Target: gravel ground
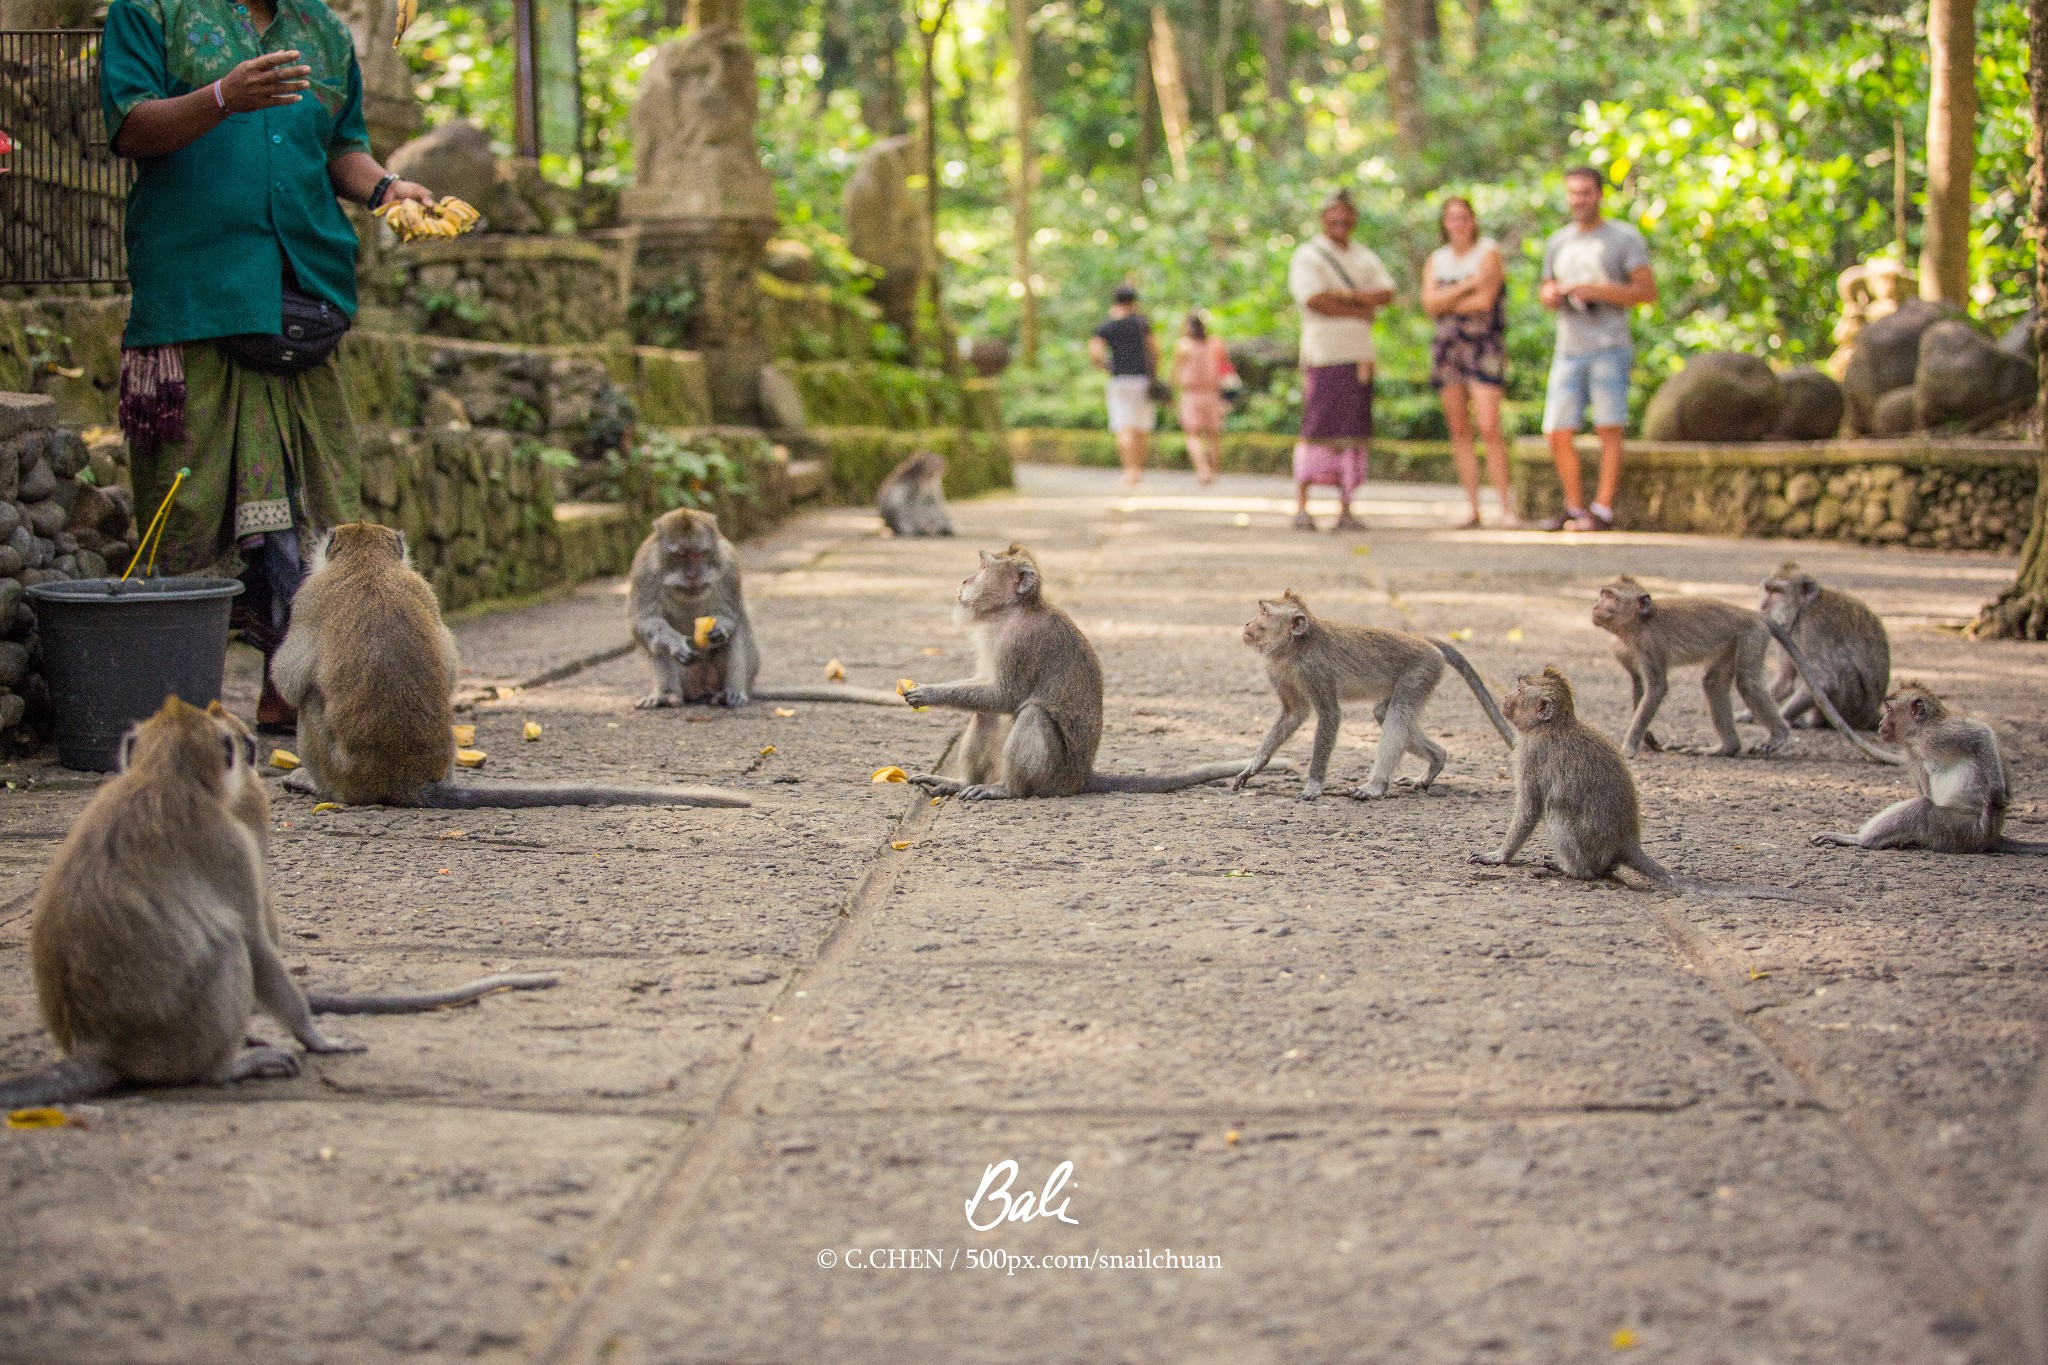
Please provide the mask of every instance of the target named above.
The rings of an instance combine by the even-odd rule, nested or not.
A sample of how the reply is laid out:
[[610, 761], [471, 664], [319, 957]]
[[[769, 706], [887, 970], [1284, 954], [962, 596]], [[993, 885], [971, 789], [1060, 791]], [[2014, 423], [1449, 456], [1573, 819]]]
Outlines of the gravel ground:
[[[2028, 860], [1811, 849], [1811, 831], [1853, 825], [1904, 790], [1902, 777], [1811, 731], [1771, 760], [1646, 755], [1636, 764], [1652, 856], [1692, 876], [1800, 889], [1809, 902], [1687, 897], [1468, 865], [1465, 854], [1497, 843], [1509, 810], [1504, 751], [1467, 693], [1449, 679], [1426, 714], [1452, 758], [1434, 792], [1303, 804], [1285, 773], [1248, 789], [970, 806], [867, 780], [873, 768], [937, 763], [959, 718], [856, 706], [641, 713], [618, 583], [460, 623], [468, 695], [552, 677], [475, 705], [490, 777], [713, 781], [756, 802], [740, 811], [325, 812], [280, 793], [273, 849], [293, 970], [324, 987], [421, 986], [503, 969], [560, 971], [562, 987], [422, 1017], [340, 1021], [367, 1054], [311, 1058], [299, 1079], [106, 1099], [85, 1128], [0, 1132], [0, 1360], [142, 1362], [1220, 1361], [1577, 1362], [1630, 1349], [1671, 1362], [1999, 1362], [2014, 1356], [2013, 1244], [2043, 1182], [2013, 1128], [2039, 1054], [2048, 989], [2041, 867]], [[1143, 772], [1250, 753], [1275, 710], [1259, 661], [1236, 637], [1256, 598], [1293, 586], [1324, 616], [1459, 636], [1495, 689], [1548, 662], [1572, 674], [1587, 718], [1619, 734], [1629, 693], [1587, 611], [1598, 583], [1627, 570], [1659, 590], [1754, 603], [1757, 583], [1789, 554], [1885, 616], [1900, 676], [1924, 679], [1997, 727], [2016, 775], [2014, 834], [2048, 838], [2048, 653], [1961, 641], [1954, 629], [2012, 573], [2002, 558], [1648, 535], [1453, 533], [1455, 490], [1370, 485], [1363, 538], [1292, 532], [1284, 483], [1155, 476], [1131, 498], [1103, 471], [1023, 469], [1019, 494], [956, 506], [960, 540], [897, 543], [857, 511], [812, 513], [744, 551], [769, 682], [813, 682], [836, 656], [857, 684], [964, 677], [972, 666], [950, 602], [977, 549], [1023, 540], [1102, 655], [1108, 690], [1103, 769]], [[0, 807], [0, 1072], [50, 1061], [26, 967], [29, 893], [93, 780], [23, 763]], [[1072, 1163], [1047, 1216], [977, 1232], [965, 1215], [987, 1167], [1010, 1159], [1019, 1197]], [[1697, 689], [1682, 679], [1658, 727], [1667, 743], [1711, 737]], [[1362, 713], [1341, 734], [1331, 792], [1363, 779], [1377, 730]], [[247, 659], [232, 669], [231, 699], [254, 704]]]

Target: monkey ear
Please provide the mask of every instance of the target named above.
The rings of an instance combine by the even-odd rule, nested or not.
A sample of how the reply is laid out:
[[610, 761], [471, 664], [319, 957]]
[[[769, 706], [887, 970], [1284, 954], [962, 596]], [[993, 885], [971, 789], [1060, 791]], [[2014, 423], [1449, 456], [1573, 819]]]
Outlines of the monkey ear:
[[125, 772], [130, 768], [136, 737], [136, 729], [132, 726], [122, 737], [119, 744], [117, 756], [117, 766], [119, 771]]
[[1289, 628], [1290, 634], [1297, 637], [1304, 636], [1309, 628], [1310, 620], [1306, 613], [1297, 613], [1292, 618]]
[[979, 556], [982, 567], [985, 568], [992, 566], [995, 561], [995, 556], [990, 552], [982, 551]]
[[1909, 699], [1908, 707], [1915, 721], [1924, 721], [1929, 713], [1929, 706], [1926, 698], [1919, 695], [1914, 695]]
[[1547, 696], [1538, 696], [1534, 708], [1537, 719], [1541, 721], [1547, 721], [1552, 718], [1554, 710], [1554, 704], [1551, 698]]
[[1649, 594], [1645, 593], [1640, 595], [1638, 599], [1638, 612], [1639, 616], [1646, 619], [1652, 615], [1653, 609], [1653, 600]]
[[1817, 599], [1820, 589], [1818, 583], [1810, 578], [1803, 578], [1799, 583], [1799, 589], [1802, 600], [1809, 603]]
[[1028, 564], [1019, 564], [1015, 572], [1015, 594], [1020, 597], [1028, 595], [1038, 587], [1038, 575], [1035, 569]]

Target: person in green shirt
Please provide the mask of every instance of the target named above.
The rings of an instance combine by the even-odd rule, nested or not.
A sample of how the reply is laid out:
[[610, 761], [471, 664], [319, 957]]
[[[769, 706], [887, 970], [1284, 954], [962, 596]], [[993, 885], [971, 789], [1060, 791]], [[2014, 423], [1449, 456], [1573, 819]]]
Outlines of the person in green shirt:
[[190, 468], [169, 511], [157, 560], [159, 571], [239, 575], [249, 587], [235, 608], [237, 632], [267, 656], [260, 727], [289, 730], [295, 717], [269, 684], [267, 660], [286, 630], [308, 536], [359, 516], [360, 468], [350, 415], [334, 360], [287, 377], [239, 364], [215, 344], [219, 338], [280, 332], [286, 287], [354, 316], [357, 237], [336, 196], [374, 207], [394, 198], [433, 203], [430, 190], [392, 175], [371, 155], [362, 112], [362, 79], [349, 29], [321, 0], [112, 0], [105, 22], [100, 90], [112, 150], [139, 162], [125, 224], [132, 298], [124, 340], [120, 415], [129, 440], [138, 514], [147, 521], [170, 490], [179, 468]]

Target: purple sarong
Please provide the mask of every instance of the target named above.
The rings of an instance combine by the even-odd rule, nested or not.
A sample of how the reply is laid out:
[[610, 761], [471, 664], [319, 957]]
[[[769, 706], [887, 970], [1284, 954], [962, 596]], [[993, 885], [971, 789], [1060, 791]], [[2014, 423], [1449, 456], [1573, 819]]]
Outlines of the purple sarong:
[[1371, 383], [1359, 383], [1356, 363], [1348, 362], [1338, 365], [1313, 367], [1303, 370], [1304, 386], [1303, 414], [1300, 439], [1305, 443], [1369, 440], [1373, 432]]

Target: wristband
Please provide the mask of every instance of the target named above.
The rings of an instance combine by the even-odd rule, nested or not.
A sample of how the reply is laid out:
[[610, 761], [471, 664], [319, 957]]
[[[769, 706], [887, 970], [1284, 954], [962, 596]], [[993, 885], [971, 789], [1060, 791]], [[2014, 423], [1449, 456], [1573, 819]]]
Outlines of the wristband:
[[376, 185], [366, 199], [365, 206], [373, 210], [379, 207], [392, 185], [398, 181], [400, 177], [394, 173], [387, 173]]
[[219, 110], [225, 114], [231, 112], [226, 104], [222, 91], [221, 81], [217, 79], [213, 84], [213, 90]]

